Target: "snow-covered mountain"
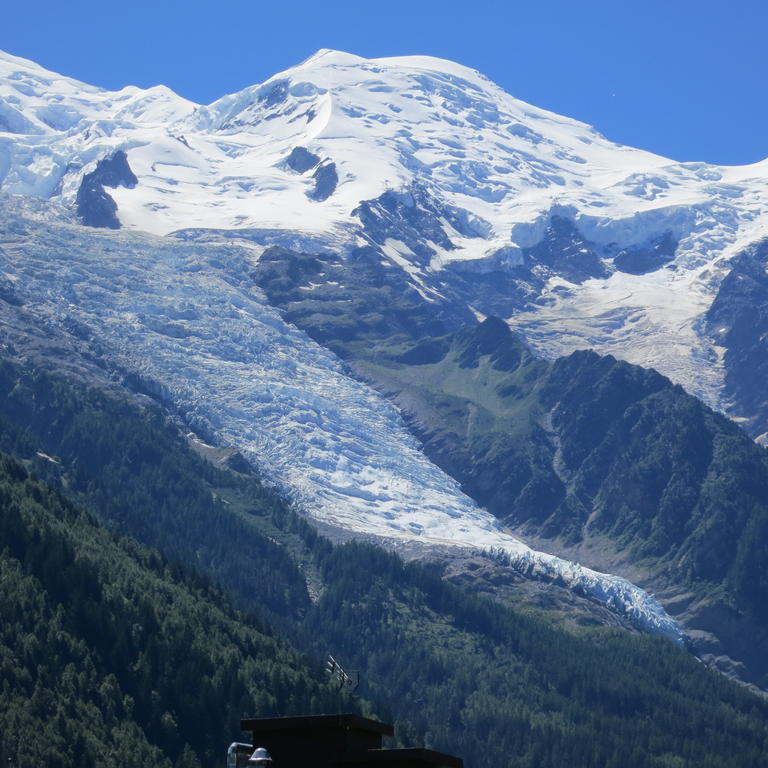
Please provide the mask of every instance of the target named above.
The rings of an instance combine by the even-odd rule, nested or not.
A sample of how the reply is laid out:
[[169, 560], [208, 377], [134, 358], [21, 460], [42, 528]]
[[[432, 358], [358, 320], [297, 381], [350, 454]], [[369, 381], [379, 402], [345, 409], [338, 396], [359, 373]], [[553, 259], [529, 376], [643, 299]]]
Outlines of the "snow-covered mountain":
[[[654, 599], [628, 582], [529, 549], [462, 493], [454, 481], [426, 460], [396, 411], [375, 391], [351, 379], [334, 356], [285, 322], [256, 287], [252, 272], [269, 245], [353, 261], [360, 249], [448, 319], [495, 314], [505, 318], [536, 350], [550, 357], [587, 346], [657, 369], [715, 406], [741, 414], [728, 386], [730, 296], [721, 292], [733, 264], [742, 262], [768, 230], [768, 161], [739, 169], [681, 163], [612, 143], [588, 126], [518, 101], [478, 73], [450, 62], [424, 57], [368, 60], [324, 49], [293, 69], [206, 106], [195, 105], [163, 87], [108, 92], [46, 71], [32, 62], [0, 53], [0, 194], [4, 195], [0, 257], [9, 305], [54, 334], [74, 335], [102, 365], [155, 387], [198, 433], [239, 448], [306, 511], [329, 525], [399, 541], [502, 549], [517, 559], [521, 570], [559, 577], [664, 634], [679, 636], [676, 627]], [[716, 329], [706, 315], [718, 299]], [[82, 224], [124, 232], [95, 232]], [[768, 428], [755, 419], [755, 433]]]
[[[402, 268], [427, 299], [445, 296], [477, 313], [502, 315], [543, 355], [554, 356], [587, 346], [659, 370], [711, 405], [751, 419], [726, 385], [727, 352], [721, 331], [702, 322], [735, 256], [768, 234], [768, 161], [737, 168], [678, 162], [610, 142], [588, 126], [518, 101], [474, 70], [430, 57], [367, 59], [323, 49], [302, 64], [207, 106], [198, 106], [161, 87], [108, 92], [50, 73], [29, 61], [0, 54], [0, 190], [52, 198], [91, 223], [104, 225], [105, 196], [117, 203], [112, 225], [164, 235], [185, 228], [231, 230], [261, 244], [278, 243], [302, 250], [344, 252], [363, 243], [373, 244], [388, 262]], [[498, 274], [493, 288], [478, 290], [473, 275]], [[125, 168], [98, 165], [125, 152]], [[526, 285], [524, 301], [509, 289], [510, 282]], [[753, 425], [753, 434], [768, 428], [762, 421]]]

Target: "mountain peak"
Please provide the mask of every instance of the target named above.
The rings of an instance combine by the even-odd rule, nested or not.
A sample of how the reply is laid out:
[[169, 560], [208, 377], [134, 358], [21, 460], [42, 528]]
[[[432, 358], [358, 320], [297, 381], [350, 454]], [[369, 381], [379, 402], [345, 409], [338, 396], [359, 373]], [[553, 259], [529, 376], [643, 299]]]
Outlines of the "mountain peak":
[[296, 66], [287, 70], [289, 72], [306, 67], [318, 65], [327, 66], [348, 66], [366, 68], [376, 73], [385, 70], [394, 70], [427, 71], [456, 76], [468, 81], [476, 80], [486, 85], [492, 85], [492, 81], [476, 70], [448, 59], [426, 55], [412, 54], [400, 56], [391, 56], [367, 58], [347, 52], [326, 48], [322, 48]]
[[300, 68], [305, 66], [322, 62], [323, 64], [354, 65], [360, 64], [368, 60], [357, 55], [338, 50], [326, 48], [321, 48], [314, 53], [299, 64], [296, 68]]
[[465, 368], [476, 368], [481, 358], [489, 355], [494, 365], [498, 370], [513, 371], [523, 363], [531, 360], [532, 356], [525, 344], [513, 333], [505, 321], [497, 317], [490, 316], [477, 325], [459, 332], [454, 343], [457, 351], [459, 364]]
[[[58, 92], [62, 90], [68, 93], [92, 94], [99, 93], [109, 93], [104, 88], [98, 87], [48, 69], [35, 61], [12, 54], [7, 51], [0, 49], [0, 82], [5, 81], [4, 85], [10, 87], [14, 84], [24, 86], [30, 83], [48, 85], [57, 84], [55, 87]], [[24, 93], [23, 89], [16, 89], [16, 92]]]

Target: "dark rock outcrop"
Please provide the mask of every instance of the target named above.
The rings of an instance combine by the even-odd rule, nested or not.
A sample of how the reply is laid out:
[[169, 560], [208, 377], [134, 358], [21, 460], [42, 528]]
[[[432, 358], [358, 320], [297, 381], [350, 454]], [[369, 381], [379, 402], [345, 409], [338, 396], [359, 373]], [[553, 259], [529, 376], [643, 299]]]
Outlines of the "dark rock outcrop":
[[351, 213], [360, 219], [366, 237], [378, 245], [382, 245], [389, 239], [397, 240], [409, 247], [421, 265], [427, 265], [436, 253], [433, 244], [445, 250], [453, 250], [455, 246], [445, 231], [444, 222], [448, 222], [454, 230], [466, 237], [482, 237], [488, 224], [478, 219], [472, 220], [466, 212], [448, 205], [416, 184], [409, 189], [399, 192], [388, 190], [377, 198], [363, 202]]
[[749, 435], [758, 436], [768, 432], [768, 395], [764, 384], [768, 375], [768, 246], [767, 239], [745, 250], [735, 259], [731, 271], [722, 282], [717, 295], [705, 317], [705, 328], [716, 344], [726, 350], [724, 358], [726, 394], [732, 405], [730, 411], [733, 416], [749, 415], [744, 425]]
[[618, 271], [636, 275], [646, 274], [657, 270], [674, 260], [678, 242], [670, 232], [666, 232], [644, 247], [632, 247], [618, 251], [613, 263]]
[[604, 278], [608, 276], [608, 271], [601, 260], [596, 248], [581, 235], [573, 221], [563, 216], [553, 215], [546, 229], [544, 237], [537, 245], [524, 250], [524, 260], [526, 265], [532, 268], [543, 267], [573, 283], [579, 284], [590, 278]]
[[113, 198], [105, 191], [104, 187], [115, 188], [119, 186], [133, 189], [139, 181], [128, 165], [126, 153], [121, 150], [99, 161], [94, 171], [84, 175], [76, 197], [76, 209], [79, 220], [88, 227], [119, 229], [121, 225], [117, 215], [117, 206]]
[[318, 166], [313, 175], [315, 186], [313, 190], [308, 196], [314, 201], [321, 202], [329, 198], [335, 192], [338, 182], [338, 174], [334, 163], [329, 163]]
[[320, 157], [312, 153], [303, 147], [297, 146], [291, 152], [285, 162], [289, 167], [296, 172], [302, 174], [316, 167], [320, 162]]

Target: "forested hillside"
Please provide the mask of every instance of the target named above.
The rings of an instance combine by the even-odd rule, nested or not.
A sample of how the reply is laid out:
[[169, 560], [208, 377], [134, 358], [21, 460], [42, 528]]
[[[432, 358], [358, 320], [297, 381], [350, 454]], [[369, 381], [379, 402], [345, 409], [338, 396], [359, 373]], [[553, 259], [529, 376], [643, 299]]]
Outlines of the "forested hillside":
[[13, 458], [0, 457], [0, 688], [0, 758], [16, 766], [48, 765], [62, 768], [133, 766], [137, 768], [220, 765], [243, 712], [274, 714], [325, 712], [346, 705], [317, 669], [310, 668], [297, 652], [261, 624], [232, 610], [230, 599], [206, 579], [129, 540], [116, 537], [32, 475]]
[[[64, 765], [104, 765], [127, 744], [144, 764], [169, 765], [185, 753], [205, 766], [217, 764], [243, 713], [260, 715], [357, 707], [395, 722], [400, 739], [463, 755], [468, 767], [580, 765], [586, 768], [678, 766], [759, 766], [768, 743], [768, 707], [762, 700], [711, 671], [668, 641], [602, 628], [565, 630], [543, 617], [470, 595], [443, 581], [439, 567], [409, 563], [368, 544], [330, 545], [250, 475], [220, 468], [196, 454], [162, 413], [8, 363], [3, 369], [5, 413], [2, 442], [45, 479], [110, 523], [166, 551], [166, 559], [105, 531], [13, 460], [4, 463], [3, 568], [8, 575], [3, 614], [14, 617], [2, 639], [9, 696], [3, 698], [4, 748], [10, 756], [32, 732], [45, 732], [33, 757], [52, 761], [52, 745], [64, 751]], [[341, 701], [311, 670], [329, 650], [349, 669], [362, 670], [360, 702]], [[35, 667], [45, 658], [50, 666], [34, 696]], [[233, 614], [227, 592], [252, 618]], [[64, 634], [46, 630], [56, 615]], [[75, 688], [61, 687], [83, 669]], [[315, 660], [308, 667], [291, 646]], [[205, 574], [204, 578], [189, 576], [190, 566]]]
[[323, 562], [323, 573], [330, 587], [308, 618], [308, 627], [324, 636], [350, 665], [365, 670], [365, 693], [374, 701], [385, 702], [400, 734], [464, 756], [467, 766], [512, 766], [516, 768], [551, 768], [599, 766], [603, 768], [650, 768], [688, 765], [706, 768], [759, 766], [764, 762], [768, 736], [766, 702], [706, 668], [688, 653], [664, 640], [600, 627], [569, 632], [545, 620], [461, 593], [440, 579], [438, 572], [418, 564], [404, 565], [397, 557], [365, 545], [351, 544], [334, 550]]

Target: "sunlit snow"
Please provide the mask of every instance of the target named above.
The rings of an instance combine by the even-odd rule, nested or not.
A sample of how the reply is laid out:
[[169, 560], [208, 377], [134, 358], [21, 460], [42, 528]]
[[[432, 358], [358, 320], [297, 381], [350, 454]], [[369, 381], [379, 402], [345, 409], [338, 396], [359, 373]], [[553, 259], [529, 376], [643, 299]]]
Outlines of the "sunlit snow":
[[[483, 222], [481, 238], [450, 233], [455, 249], [440, 249], [427, 268], [411, 262], [403, 244], [391, 243], [387, 251], [427, 296], [442, 267], [454, 260], [483, 260], [505, 248], [510, 253], [539, 241], [554, 209], [574, 219], [582, 234], [599, 245], [638, 245], [666, 231], [680, 241], [673, 266], [637, 279], [617, 274], [603, 284], [587, 284], [558, 293], [555, 302], [526, 309], [510, 321], [537, 349], [550, 356], [588, 346], [661, 371], [715, 407], [720, 406], [723, 377], [719, 350], [699, 334], [697, 321], [710, 302], [731, 258], [740, 248], [768, 234], [768, 161], [735, 169], [675, 161], [610, 142], [589, 126], [518, 101], [474, 70], [448, 61], [420, 56], [369, 60], [323, 49], [300, 65], [206, 106], [195, 105], [162, 87], [107, 92], [49, 72], [33, 63], [0, 52], [0, 190], [54, 198], [71, 205], [83, 174], [109, 153], [122, 148], [140, 183], [134, 188], [109, 190], [125, 227], [160, 234], [186, 228], [269, 228], [298, 231], [310, 247], [322, 242], [338, 248], [358, 243], [359, 222], [350, 214], [360, 202], [417, 182], [446, 203]], [[285, 162], [296, 146], [335, 164], [339, 180], [336, 191], [323, 203], [311, 199], [312, 172], [296, 173]]]

